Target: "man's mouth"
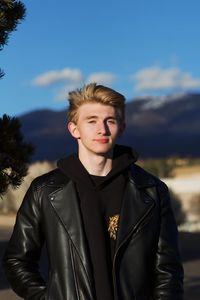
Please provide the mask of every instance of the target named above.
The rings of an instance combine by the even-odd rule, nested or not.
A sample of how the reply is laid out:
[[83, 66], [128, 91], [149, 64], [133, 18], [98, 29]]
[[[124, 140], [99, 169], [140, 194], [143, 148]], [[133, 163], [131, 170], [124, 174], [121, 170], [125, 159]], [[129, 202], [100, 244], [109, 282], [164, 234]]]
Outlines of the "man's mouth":
[[95, 141], [100, 143], [105, 144], [109, 142], [109, 139], [105, 138], [101, 138], [99, 139], [95, 139]]

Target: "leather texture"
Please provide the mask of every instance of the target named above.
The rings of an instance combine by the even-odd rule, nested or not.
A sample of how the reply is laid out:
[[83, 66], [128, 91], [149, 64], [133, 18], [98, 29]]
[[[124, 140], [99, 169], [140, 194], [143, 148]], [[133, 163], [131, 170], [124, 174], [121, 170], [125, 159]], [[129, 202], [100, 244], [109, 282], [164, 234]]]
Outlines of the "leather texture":
[[[18, 212], [15, 227], [6, 251], [3, 262], [4, 269], [14, 291], [23, 298], [29, 300], [95, 300], [94, 285], [90, 260], [76, 190], [73, 182], [61, 173], [58, 168], [49, 173], [41, 176], [33, 181]], [[179, 254], [177, 239], [177, 230], [170, 203], [169, 195], [166, 185], [156, 178], [134, 164], [131, 168], [127, 181], [120, 217], [113, 267], [113, 276], [115, 300], [182, 300], [183, 295], [183, 270]], [[38, 269], [38, 263], [44, 241], [46, 245], [49, 264], [49, 274], [47, 283], [42, 278]]]

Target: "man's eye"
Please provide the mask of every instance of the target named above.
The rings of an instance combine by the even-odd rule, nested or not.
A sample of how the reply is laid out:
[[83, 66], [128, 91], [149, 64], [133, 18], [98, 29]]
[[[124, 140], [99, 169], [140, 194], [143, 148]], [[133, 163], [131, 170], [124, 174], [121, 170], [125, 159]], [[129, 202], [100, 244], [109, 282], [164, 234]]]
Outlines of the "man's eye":
[[95, 120], [91, 120], [87, 122], [91, 124], [97, 122]]
[[108, 120], [108, 123], [111, 124], [116, 124], [116, 121], [114, 120]]

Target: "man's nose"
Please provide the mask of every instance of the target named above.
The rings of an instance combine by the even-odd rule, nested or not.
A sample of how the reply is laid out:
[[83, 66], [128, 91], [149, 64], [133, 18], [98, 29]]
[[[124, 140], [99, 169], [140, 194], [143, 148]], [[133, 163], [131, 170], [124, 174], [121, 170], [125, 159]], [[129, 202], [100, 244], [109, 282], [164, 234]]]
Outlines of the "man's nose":
[[98, 132], [104, 135], [109, 134], [109, 130], [107, 125], [106, 122], [102, 122], [99, 124], [98, 131]]

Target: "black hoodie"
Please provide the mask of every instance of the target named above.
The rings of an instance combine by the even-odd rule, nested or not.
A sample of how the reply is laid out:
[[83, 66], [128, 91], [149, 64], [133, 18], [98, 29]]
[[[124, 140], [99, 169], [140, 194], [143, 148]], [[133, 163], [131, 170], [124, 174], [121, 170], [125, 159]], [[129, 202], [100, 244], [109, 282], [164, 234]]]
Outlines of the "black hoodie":
[[115, 248], [115, 244], [118, 224], [125, 185], [127, 172], [130, 165], [136, 161], [137, 155], [131, 148], [124, 146], [116, 145], [114, 149], [112, 169], [106, 176], [98, 176], [90, 175], [80, 161], [77, 155], [73, 154], [68, 157], [58, 161], [58, 166], [65, 175], [73, 180], [75, 184], [79, 198], [80, 204], [80, 209], [82, 214], [83, 224], [85, 232], [92, 264], [97, 300], [113, 300], [112, 264]]

